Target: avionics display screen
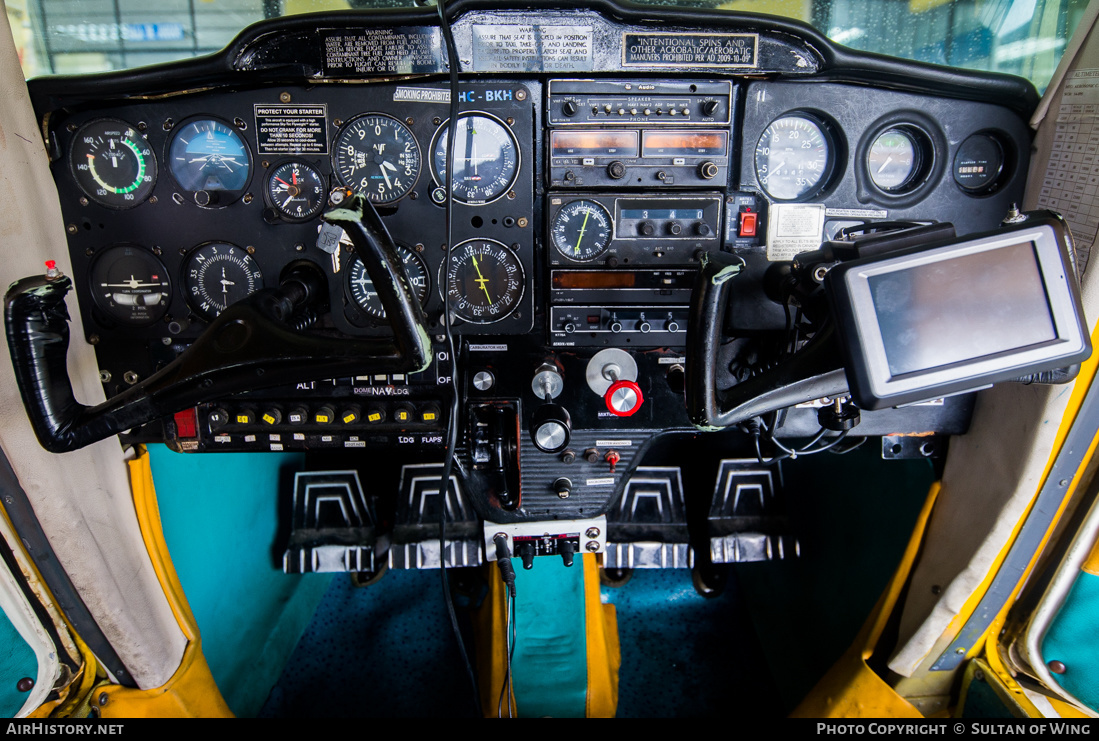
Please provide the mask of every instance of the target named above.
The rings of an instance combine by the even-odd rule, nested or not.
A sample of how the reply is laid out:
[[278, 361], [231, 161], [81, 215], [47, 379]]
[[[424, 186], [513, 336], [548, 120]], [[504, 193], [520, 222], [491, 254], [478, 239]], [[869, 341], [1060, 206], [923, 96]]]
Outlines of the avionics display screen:
[[727, 153], [727, 132], [719, 131], [645, 131], [643, 135], [642, 157], [677, 156], [705, 156], [724, 157]]
[[1033, 243], [1027, 242], [870, 277], [868, 281], [890, 374], [897, 376], [987, 356], [1055, 340], [1057, 336]]
[[1069, 236], [1060, 220], [1038, 216], [994, 232], [872, 255], [836, 266], [825, 276], [825, 289], [835, 317], [849, 387], [861, 407], [873, 410], [965, 392], [1041, 371], [1068, 367], [1089, 357], [1091, 348], [1069, 250]]
[[638, 131], [617, 131], [583, 130], [581, 131], [551, 131], [551, 153], [552, 157], [581, 156], [595, 157], [601, 156], [636, 157], [638, 149]]

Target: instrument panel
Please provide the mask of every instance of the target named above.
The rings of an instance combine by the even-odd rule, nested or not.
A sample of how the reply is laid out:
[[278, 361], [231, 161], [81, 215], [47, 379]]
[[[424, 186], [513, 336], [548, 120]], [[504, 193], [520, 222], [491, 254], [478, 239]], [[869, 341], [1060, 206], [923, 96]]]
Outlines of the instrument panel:
[[[431, 332], [436, 362], [419, 374], [374, 374], [251, 391], [216, 400], [129, 435], [135, 441], [164, 440], [185, 451], [394, 449], [440, 454], [449, 417], [449, 384], [457, 375], [461, 437], [457, 453], [480, 516], [498, 521], [604, 512], [627, 473], [664, 432], [692, 432], [682, 395], [691, 292], [702, 254], [725, 251], [745, 261], [724, 327], [728, 348], [786, 332], [789, 310], [767, 294], [770, 269], [842, 230], [885, 221], [953, 222], [960, 235], [992, 228], [1023, 194], [1030, 132], [1010, 103], [949, 96], [909, 79], [871, 84], [841, 71], [819, 80], [808, 43], [794, 56], [780, 54], [778, 36], [759, 35], [759, 60], [802, 59], [806, 64], [764, 75], [703, 65], [653, 68], [619, 62], [597, 71], [481, 69], [459, 81], [459, 116], [451, 122], [449, 83], [439, 69], [353, 74], [324, 67], [308, 80], [275, 64], [292, 51], [306, 60], [314, 46], [279, 42], [279, 34], [231, 62], [263, 72], [264, 80], [240, 83], [235, 70], [208, 75], [209, 87], [148, 77], [157, 94], [120, 94], [73, 100], [68, 93], [38, 94], [68, 238], [76, 294], [88, 342], [95, 344], [107, 396], [123, 392], [176, 358], [228, 306], [306, 263], [325, 276], [328, 292], [314, 313], [294, 319], [299, 331], [347, 337], [386, 336], [385, 310], [353, 244], [322, 215], [351, 192], [363, 193], [387, 228]], [[949, 399], [939, 406], [865, 414], [860, 432], [876, 435], [907, 431], [963, 432], [969, 402]], [[790, 434], [814, 434], [816, 409], [798, 408], [785, 418]], [[453, 244], [448, 246], [444, 204], [448, 178], [453, 192]], [[444, 303], [450, 305], [457, 357], [443, 343]], [[565, 465], [575, 485], [567, 500], [552, 488]], [[454, 173], [447, 173], [447, 134], [455, 125]], [[515, 500], [491, 492], [523, 491]]]

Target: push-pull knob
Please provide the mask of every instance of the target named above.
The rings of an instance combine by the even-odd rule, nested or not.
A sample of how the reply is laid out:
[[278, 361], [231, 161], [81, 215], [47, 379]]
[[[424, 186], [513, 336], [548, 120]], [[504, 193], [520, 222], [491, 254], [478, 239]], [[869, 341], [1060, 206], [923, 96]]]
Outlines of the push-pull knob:
[[530, 433], [532, 441], [539, 450], [549, 453], [556, 453], [567, 448], [571, 435], [571, 419], [567, 410], [562, 406], [551, 401], [562, 392], [564, 381], [555, 365], [545, 363], [537, 369], [531, 385], [535, 394], [546, 401], [534, 413], [531, 424]]
[[533, 417], [531, 427], [531, 440], [539, 450], [549, 453], [555, 453], [565, 449], [570, 441], [571, 433], [571, 419], [569, 414], [563, 406], [553, 403], [545, 403], [536, 410]]
[[640, 408], [643, 402], [643, 395], [640, 388], [636, 382], [628, 380], [618, 380], [610, 386], [604, 396], [607, 408], [614, 415], [622, 417], [631, 416]]

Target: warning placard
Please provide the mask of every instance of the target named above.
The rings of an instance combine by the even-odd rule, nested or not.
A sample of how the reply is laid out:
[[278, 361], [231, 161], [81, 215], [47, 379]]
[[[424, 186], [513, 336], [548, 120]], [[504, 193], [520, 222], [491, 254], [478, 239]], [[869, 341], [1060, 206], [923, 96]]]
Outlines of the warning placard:
[[326, 77], [334, 77], [378, 73], [390, 73], [405, 74], [439, 72], [444, 71], [446, 67], [438, 28], [395, 28], [391, 29], [365, 29], [353, 31], [328, 30], [324, 35], [324, 72]]
[[511, 72], [542, 72], [591, 71], [593, 62], [592, 28], [587, 26], [527, 25], [473, 25], [473, 66], [476, 71]]
[[636, 66], [681, 67], [686, 64], [697, 67], [752, 68], [758, 66], [758, 34], [741, 33], [727, 34], [651, 33], [628, 33], [623, 33], [623, 66]]
[[254, 110], [259, 154], [328, 154], [326, 120], [326, 104], [304, 105], [282, 104], [254, 104]]

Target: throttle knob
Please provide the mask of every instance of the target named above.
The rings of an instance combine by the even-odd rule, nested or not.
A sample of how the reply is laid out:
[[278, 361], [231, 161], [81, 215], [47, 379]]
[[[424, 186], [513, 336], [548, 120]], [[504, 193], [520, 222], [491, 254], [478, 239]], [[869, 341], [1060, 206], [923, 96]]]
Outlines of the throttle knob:
[[641, 406], [644, 401], [642, 391], [636, 382], [627, 380], [619, 380], [610, 386], [604, 396], [607, 409], [613, 414], [621, 417], [632, 416]]
[[562, 450], [568, 445], [571, 434], [571, 418], [566, 409], [558, 404], [547, 403], [536, 409], [532, 422], [530, 432], [532, 441], [539, 450], [549, 453], [554, 453]]

